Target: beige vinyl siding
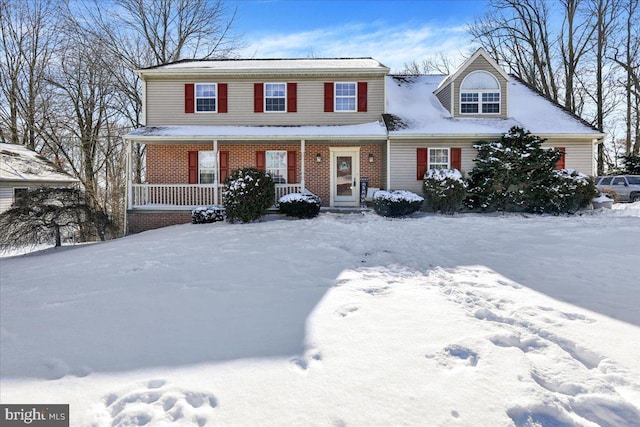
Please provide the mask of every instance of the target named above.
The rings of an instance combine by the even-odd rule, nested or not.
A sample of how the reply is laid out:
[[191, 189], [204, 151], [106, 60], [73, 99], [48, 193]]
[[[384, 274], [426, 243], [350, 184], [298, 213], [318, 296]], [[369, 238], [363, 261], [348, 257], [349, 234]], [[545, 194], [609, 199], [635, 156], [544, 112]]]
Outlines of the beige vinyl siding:
[[477, 154], [476, 150], [471, 145], [476, 141], [450, 140], [404, 140], [400, 141], [396, 140], [391, 140], [390, 147], [390, 188], [393, 190], [405, 190], [412, 191], [418, 194], [422, 194], [422, 181], [416, 179], [417, 169], [417, 148], [445, 148], [460, 147], [462, 156], [462, 172], [465, 173], [471, 170], [474, 166], [473, 159]]
[[[285, 126], [308, 125], [333, 125], [366, 123], [379, 120], [384, 111], [384, 78], [360, 78], [354, 77], [318, 79], [287, 79], [283, 77], [278, 79], [252, 80], [227, 79], [211, 80], [204, 79], [190, 80], [149, 80], [146, 84], [146, 126], [175, 125], [231, 125], [258, 126], [281, 125]], [[367, 113], [343, 112], [324, 113], [324, 82], [347, 81], [351, 82], [366, 81], [368, 85]], [[185, 114], [184, 109], [184, 84], [189, 83], [228, 83], [228, 113], [197, 113]], [[254, 113], [254, 86], [255, 82], [297, 82], [297, 113], [268, 112]]]
[[442, 105], [451, 113], [452, 113], [451, 108], [451, 83], [449, 83], [436, 95]]
[[[453, 115], [460, 117], [507, 117], [507, 99], [508, 95], [506, 79], [482, 56], [478, 56], [467, 68], [463, 70], [453, 83], [454, 92], [453, 97], [454, 106]], [[460, 87], [462, 82], [467, 75], [478, 70], [486, 71], [492, 74], [497, 79], [500, 84], [501, 91], [500, 98], [500, 114], [460, 114]]]
[[8, 187], [3, 184], [0, 188], [0, 213], [5, 211], [10, 208], [10, 207], [13, 202], [13, 187]]
[[594, 167], [595, 157], [595, 151], [591, 141], [586, 141], [578, 142], [574, 141], [570, 142], [557, 140], [550, 140], [541, 145], [544, 147], [564, 147], [566, 152], [565, 157], [565, 168], [570, 169], [574, 169], [587, 175], [594, 176], [596, 172]]

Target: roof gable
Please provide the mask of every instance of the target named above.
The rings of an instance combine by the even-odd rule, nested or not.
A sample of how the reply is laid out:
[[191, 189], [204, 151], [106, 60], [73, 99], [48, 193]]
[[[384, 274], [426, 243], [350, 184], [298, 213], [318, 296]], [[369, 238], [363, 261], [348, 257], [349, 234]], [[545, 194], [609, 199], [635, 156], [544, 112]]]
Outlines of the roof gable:
[[464, 71], [479, 57], [484, 58], [495, 71], [502, 76], [505, 80], [509, 81], [509, 76], [491, 57], [483, 48], [480, 48], [475, 51], [473, 55], [465, 61], [452, 73], [445, 78], [436, 89], [434, 93], [438, 94], [439, 92], [451, 82], [456, 81]]

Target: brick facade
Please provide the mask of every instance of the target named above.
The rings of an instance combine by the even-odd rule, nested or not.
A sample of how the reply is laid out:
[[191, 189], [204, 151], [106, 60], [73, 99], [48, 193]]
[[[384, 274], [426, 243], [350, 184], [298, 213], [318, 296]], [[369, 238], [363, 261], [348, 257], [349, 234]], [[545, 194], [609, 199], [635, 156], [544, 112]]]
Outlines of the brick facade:
[[129, 210], [127, 214], [128, 230], [127, 234], [133, 234], [153, 229], [155, 229], [172, 225], [190, 223], [191, 221], [191, 214], [190, 210], [180, 211], [146, 210]]
[[[330, 147], [360, 147], [360, 178], [369, 178], [369, 187], [384, 188], [384, 173], [386, 166], [386, 156], [385, 143], [373, 143], [369, 144], [324, 142], [320, 143], [309, 142], [305, 143], [305, 185], [308, 190], [321, 197], [323, 201], [323, 206], [329, 206], [330, 200]], [[173, 184], [188, 183], [188, 151], [213, 150], [213, 144], [190, 144], [158, 145], [148, 144], [147, 149], [147, 182], [153, 184]], [[243, 143], [218, 143], [218, 151], [229, 151], [229, 171], [244, 167], [255, 167], [256, 151], [280, 150], [297, 152], [297, 168], [296, 175], [300, 181], [302, 174], [301, 169], [302, 165], [300, 151], [301, 147], [299, 142]], [[323, 161], [317, 163], [316, 158], [319, 153]], [[374, 161], [369, 163], [369, 154], [373, 154]]]

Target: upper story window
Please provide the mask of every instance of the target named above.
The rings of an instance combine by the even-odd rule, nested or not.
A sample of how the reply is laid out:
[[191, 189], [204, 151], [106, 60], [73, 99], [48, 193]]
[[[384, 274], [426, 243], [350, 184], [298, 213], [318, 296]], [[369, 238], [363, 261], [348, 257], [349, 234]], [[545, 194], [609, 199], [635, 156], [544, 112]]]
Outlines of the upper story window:
[[207, 83], [205, 84], [195, 84], [195, 96], [196, 112], [217, 112], [217, 84], [213, 83]]
[[348, 83], [335, 83], [335, 111], [355, 112], [357, 104], [357, 86], [355, 82], [350, 82]]
[[460, 88], [460, 114], [500, 114], [500, 85], [498, 81], [492, 74], [485, 71], [475, 71], [466, 76], [462, 82]]
[[286, 112], [286, 83], [264, 83], [264, 100], [265, 104], [264, 106], [266, 112]]

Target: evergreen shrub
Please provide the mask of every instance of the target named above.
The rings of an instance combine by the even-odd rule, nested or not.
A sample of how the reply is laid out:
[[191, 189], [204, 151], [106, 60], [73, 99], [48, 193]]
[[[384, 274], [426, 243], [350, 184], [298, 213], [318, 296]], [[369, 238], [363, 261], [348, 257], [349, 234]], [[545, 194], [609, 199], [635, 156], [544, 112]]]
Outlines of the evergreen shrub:
[[294, 193], [283, 196], [278, 200], [279, 211], [289, 216], [300, 218], [315, 218], [319, 213], [322, 202], [321, 198], [314, 194], [307, 192], [303, 193]]
[[212, 223], [218, 221], [223, 221], [225, 216], [225, 209], [215, 206], [200, 206], [193, 209], [191, 214], [192, 218], [192, 223], [195, 224]]
[[408, 191], [398, 190], [391, 192], [380, 190], [375, 193], [373, 197], [373, 207], [375, 212], [379, 215], [387, 217], [396, 217], [409, 215], [421, 209], [424, 199], [424, 198], [414, 193]]
[[452, 214], [460, 210], [467, 193], [466, 191], [467, 185], [463, 178], [461, 173], [456, 169], [430, 169], [425, 173], [423, 187], [426, 204], [430, 210], [447, 214]]
[[229, 175], [225, 181], [225, 187], [223, 193], [223, 203], [226, 210], [226, 218], [228, 222], [234, 222], [239, 221], [245, 223], [251, 222], [260, 218], [266, 213], [267, 209], [273, 205], [275, 200], [275, 185], [271, 176], [265, 172], [254, 168], [242, 168], [234, 171]]

